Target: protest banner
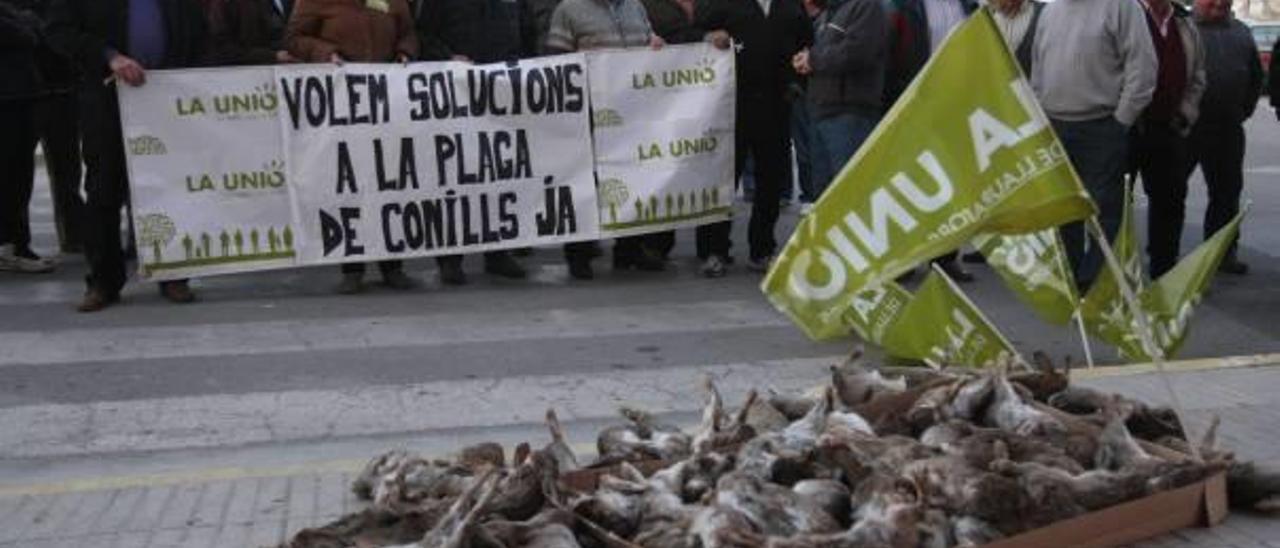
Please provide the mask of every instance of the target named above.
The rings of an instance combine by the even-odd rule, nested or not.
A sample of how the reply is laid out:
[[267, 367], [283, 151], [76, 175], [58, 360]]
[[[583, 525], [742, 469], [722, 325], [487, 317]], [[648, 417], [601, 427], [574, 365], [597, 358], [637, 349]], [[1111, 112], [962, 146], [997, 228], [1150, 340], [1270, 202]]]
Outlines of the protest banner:
[[145, 87], [119, 86], [119, 97], [141, 276], [154, 281], [293, 266], [296, 262], [297, 229], [292, 226], [287, 171], [277, 115], [279, 107], [271, 68], [244, 68], [233, 71], [195, 70], [150, 73]]
[[734, 154], [735, 78], [733, 53], [705, 43], [664, 47], [658, 51], [639, 50], [595, 52], [587, 53], [593, 106], [593, 130], [600, 197], [600, 214], [603, 236], [623, 236], [704, 224], [729, 219], [734, 195]]
[[973, 243], [985, 257], [988, 264], [1014, 293], [1016, 297], [1049, 323], [1060, 325], [1067, 325], [1075, 314], [1079, 303], [1074, 280], [1063, 245], [1056, 229], [1047, 229], [1039, 232], [1020, 235], [983, 234], [974, 238]]
[[[726, 218], [733, 199], [733, 55], [700, 44], [663, 50], [610, 51], [565, 55], [491, 65], [452, 63], [304, 65], [149, 72], [147, 85], [120, 89], [142, 276], [157, 280], [341, 262], [430, 256], [588, 240], [708, 223]], [[595, 183], [596, 157], [588, 118], [593, 100], [609, 105], [596, 117], [605, 120], [601, 161], [609, 164], [599, 192]], [[592, 77], [589, 64], [605, 72]]]
[[300, 243], [300, 260], [308, 265], [453, 254], [590, 239], [598, 236], [596, 200], [588, 126], [589, 104], [585, 58], [578, 54], [483, 66], [456, 62], [395, 65], [290, 66], [277, 68], [283, 134]]
[[947, 276], [936, 265], [896, 319], [884, 333], [882, 345], [888, 354], [895, 357], [922, 360], [937, 366], [985, 367], [1022, 360], [1013, 346]]
[[954, 31], [797, 228], [773, 266], [761, 287], [775, 305], [791, 317], [810, 337], [820, 339], [845, 335], [849, 328], [842, 319], [857, 291], [890, 280], [921, 262], [956, 248], [979, 233], [1017, 234], [1041, 230], [1089, 216], [1095, 210], [989, 14], [982, 9]]

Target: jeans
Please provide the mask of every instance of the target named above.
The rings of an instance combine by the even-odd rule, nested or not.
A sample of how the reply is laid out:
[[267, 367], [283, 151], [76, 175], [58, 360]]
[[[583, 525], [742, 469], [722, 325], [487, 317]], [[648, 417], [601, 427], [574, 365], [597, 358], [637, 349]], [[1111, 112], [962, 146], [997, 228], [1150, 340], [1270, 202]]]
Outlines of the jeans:
[[[1224, 127], [1213, 127], [1199, 123], [1193, 130], [1190, 139], [1189, 160], [1186, 164], [1184, 177], [1188, 177], [1198, 164], [1203, 172], [1208, 192], [1208, 202], [1204, 220], [1204, 236], [1206, 240], [1232, 220], [1238, 212], [1244, 181], [1242, 167], [1245, 151], [1245, 135], [1243, 127], [1237, 124]], [[1237, 240], [1233, 241], [1227, 257], [1236, 258], [1238, 235]]]
[[1177, 262], [1185, 214], [1185, 203], [1187, 195], [1187, 174], [1185, 169], [1187, 154], [1187, 139], [1182, 136], [1167, 123], [1142, 124], [1134, 142], [1137, 167], [1141, 174], [1144, 189], [1149, 201], [1148, 218], [1148, 239], [1147, 252], [1150, 260], [1149, 271], [1151, 277], [1156, 278], [1171, 269]]
[[[1098, 207], [1098, 218], [1108, 242], [1113, 242], [1120, 226], [1124, 207], [1124, 178], [1130, 145], [1128, 128], [1112, 117], [1083, 121], [1051, 120], [1052, 124], [1085, 188]], [[1091, 284], [1101, 267], [1103, 257], [1097, 245], [1087, 245], [1083, 223], [1078, 222], [1065, 225], [1061, 230], [1064, 245], [1078, 284], [1082, 289]]]
[[816, 137], [815, 148], [816, 155], [821, 156], [822, 160], [815, 162], [814, 183], [815, 200], [828, 188], [836, 175], [854, 155], [875, 128], [879, 120], [879, 116], [854, 113], [845, 113], [814, 121], [814, 133]]

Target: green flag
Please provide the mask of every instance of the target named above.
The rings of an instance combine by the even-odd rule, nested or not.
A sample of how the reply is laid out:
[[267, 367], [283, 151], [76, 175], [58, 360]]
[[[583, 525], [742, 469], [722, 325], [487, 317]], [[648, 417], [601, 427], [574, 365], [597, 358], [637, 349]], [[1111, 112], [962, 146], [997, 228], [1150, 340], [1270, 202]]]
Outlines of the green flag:
[[955, 284], [935, 267], [896, 320], [884, 334], [883, 346], [890, 356], [928, 361], [935, 364], [950, 366], [987, 366], [1019, 358], [1015, 349], [984, 315], [964, 295]]
[[1013, 290], [1016, 296], [1050, 324], [1067, 325], [1076, 311], [1079, 301], [1065, 251], [1056, 228], [1020, 235], [983, 234], [974, 238], [973, 243], [986, 258], [989, 266], [998, 273], [1007, 286]]
[[956, 248], [980, 232], [1009, 234], [1036, 231], [1086, 217], [1095, 211], [1040, 107], [985, 8], [957, 28], [906, 91], [792, 234], [761, 286], [769, 299], [814, 338], [828, 338], [848, 334], [844, 316], [857, 292], [891, 280], [918, 263]]
[[850, 307], [845, 314], [845, 322], [855, 330], [864, 341], [883, 346], [883, 338], [886, 331], [902, 312], [913, 296], [909, 292], [896, 283], [890, 282], [861, 291], [855, 294]]
[[1177, 265], [1151, 284], [1143, 293], [1141, 300], [1144, 309], [1151, 319], [1156, 341], [1166, 357], [1172, 357], [1181, 347], [1186, 337], [1193, 308], [1197, 305], [1237, 234], [1245, 212], [1243, 210], [1228, 224], [1182, 259]]
[[[1080, 309], [1087, 331], [1098, 338], [1116, 347], [1122, 357], [1133, 360], [1145, 360], [1149, 354], [1144, 350], [1139, 325], [1123, 296], [1115, 273], [1108, 264], [1104, 264], [1092, 286], [1088, 290], [1081, 304]], [[1125, 205], [1120, 226], [1112, 246], [1113, 252], [1123, 271], [1123, 277], [1137, 296], [1142, 293], [1145, 283], [1141, 252], [1138, 243], [1134, 219], [1132, 189], [1126, 184], [1125, 193]]]

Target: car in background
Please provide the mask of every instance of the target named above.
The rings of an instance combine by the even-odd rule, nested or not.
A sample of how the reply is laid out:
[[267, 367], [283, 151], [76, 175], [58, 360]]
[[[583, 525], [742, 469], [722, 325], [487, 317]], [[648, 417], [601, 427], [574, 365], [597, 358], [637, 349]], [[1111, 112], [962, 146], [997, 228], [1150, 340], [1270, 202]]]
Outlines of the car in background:
[[1264, 73], [1264, 80], [1269, 77], [1268, 70], [1269, 70], [1272, 47], [1280, 36], [1280, 21], [1271, 21], [1265, 22], [1242, 20], [1250, 29], [1258, 49], [1260, 59]]

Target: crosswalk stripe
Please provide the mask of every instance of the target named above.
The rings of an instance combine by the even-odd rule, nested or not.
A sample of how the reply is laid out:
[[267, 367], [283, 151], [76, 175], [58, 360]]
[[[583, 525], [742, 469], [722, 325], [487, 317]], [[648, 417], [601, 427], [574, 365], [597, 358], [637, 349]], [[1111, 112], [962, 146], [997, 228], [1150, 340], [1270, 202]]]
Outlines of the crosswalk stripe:
[[12, 407], [0, 414], [1, 458], [28, 458], [236, 446], [254, 443], [268, 443], [540, 423], [547, 408], [556, 408], [565, 422], [616, 416], [617, 406], [624, 403], [657, 413], [694, 412], [703, 405], [703, 396], [697, 387], [703, 375], [712, 375], [731, 404], [740, 401], [748, 389], [770, 387], [785, 391], [802, 391], [825, 380], [825, 366], [839, 359], [834, 357], [679, 367], [651, 370], [441, 381], [407, 385], [361, 387], [338, 390], [321, 390], [184, 397], [81, 404], [53, 404]]
[[592, 336], [631, 335], [701, 331], [706, 332], [787, 325], [781, 314], [746, 300], [636, 306], [541, 310], [515, 316], [500, 312], [473, 312], [394, 317], [328, 318], [174, 326], [154, 325], [131, 327], [8, 332], [0, 349], [0, 365], [73, 363], [218, 356], [278, 354], [294, 352], [430, 346], [446, 344], [490, 342]]

